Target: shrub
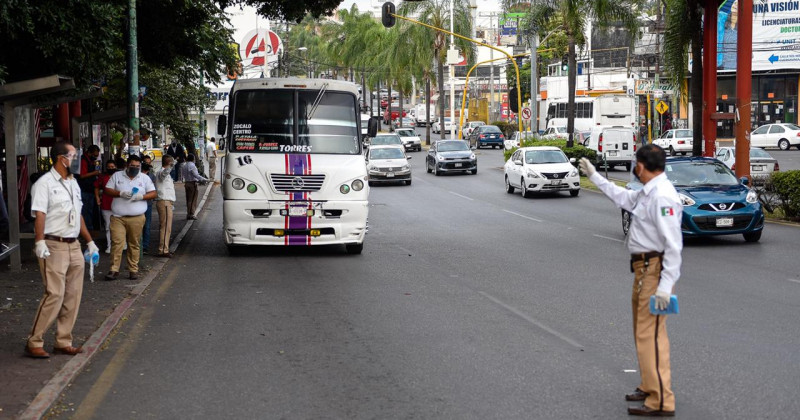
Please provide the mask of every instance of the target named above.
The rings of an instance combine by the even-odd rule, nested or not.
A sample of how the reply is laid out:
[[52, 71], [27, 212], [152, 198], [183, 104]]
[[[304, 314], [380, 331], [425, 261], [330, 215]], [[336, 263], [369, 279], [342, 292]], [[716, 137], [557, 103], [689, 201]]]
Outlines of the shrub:
[[778, 196], [780, 201], [779, 205], [787, 218], [796, 218], [800, 217], [800, 170], [790, 170], [792, 171], [779, 172], [772, 175], [771, 181], [771, 185], [775, 192]]
[[[521, 143], [521, 147], [541, 146], [552, 146], [559, 147], [564, 152], [568, 159], [573, 158], [577, 160], [583, 157], [595, 162], [597, 156], [595, 151], [585, 147], [575, 142], [573, 147], [566, 147], [566, 140], [541, 140], [535, 134], [533, 140], [523, 140]], [[516, 147], [509, 150], [504, 151], [504, 157], [506, 162], [517, 148]]]
[[506, 138], [509, 138], [513, 133], [517, 131], [514, 125], [512, 125], [504, 121], [495, 121], [490, 123], [490, 125], [494, 125], [498, 127], [503, 133]]

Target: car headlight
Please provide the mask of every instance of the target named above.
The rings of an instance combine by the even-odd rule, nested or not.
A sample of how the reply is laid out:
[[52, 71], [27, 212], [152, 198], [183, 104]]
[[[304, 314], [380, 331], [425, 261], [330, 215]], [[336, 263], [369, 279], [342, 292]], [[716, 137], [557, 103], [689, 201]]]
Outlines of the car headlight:
[[530, 178], [540, 178], [540, 176], [535, 172], [531, 170], [528, 170], [527, 172], [527, 176]]
[[247, 191], [252, 194], [256, 192], [258, 188], [257, 187], [255, 184], [249, 184], [247, 187]]
[[356, 179], [358, 180], [353, 181], [351, 185], [352, 189], [355, 191], [360, 191], [363, 189], [364, 185], [363, 181], [359, 180], [361, 179]]
[[476, 155], [474, 153], [470, 155], [470, 160], [474, 160], [476, 159]]
[[440, 161], [444, 161], [444, 157], [442, 155], [438, 155], [437, 158]]
[[410, 165], [405, 165], [401, 167], [401, 170], [406, 171], [406, 170], [410, 170]]
[[340, 187], [340, 193], [345, 194], [349, 193], [350, 189], [350, 186], [346, 184], [342, 184]]
[[244, 180], [243, 180], [240, 178], [234, 178], [231, 183], [232, 187], [237, 190], [240, 190], [244, 188], [245, 184]]
[[747, 202], [751, 204], [753, 204], [757, 202], [758, 201], [758, 197], [756, 192], [752, 190], [751, 190], [747, 193], [746, 200]]
[[577, 169], [573, 169], [568, 175], [570, 177], [576, 177], [578, 176], [578, 172]]
[[679, 199], [680, 199], [683, 206], [692, 206], [696, 204], [696, 201], [684, 194], [679, 193]]

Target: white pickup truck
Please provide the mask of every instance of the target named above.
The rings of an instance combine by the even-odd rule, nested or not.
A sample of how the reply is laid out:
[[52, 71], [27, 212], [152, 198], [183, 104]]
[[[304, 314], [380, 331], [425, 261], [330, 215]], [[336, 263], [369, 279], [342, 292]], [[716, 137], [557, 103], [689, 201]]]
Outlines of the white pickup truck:
[[605, 161], [609, 168], [617, 165], [624, 166], [629, 172], [631, 168], [631, 162], [635, 159], [636, 145], [636, 134], [632, 127], [618, 126], [598, 126], [593, 129], [587, 147], [597, 152], [597, 161], [601, 164]]

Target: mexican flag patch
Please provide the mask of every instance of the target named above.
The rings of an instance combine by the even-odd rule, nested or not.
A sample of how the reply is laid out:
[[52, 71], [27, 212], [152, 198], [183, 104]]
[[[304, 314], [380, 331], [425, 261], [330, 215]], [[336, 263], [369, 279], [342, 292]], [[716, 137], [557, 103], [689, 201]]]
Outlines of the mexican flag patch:
[[661, 212], [662, 216], [672, 216], [674, 215], [674, 211], [673, 208], [669, 207], [661, 207]]

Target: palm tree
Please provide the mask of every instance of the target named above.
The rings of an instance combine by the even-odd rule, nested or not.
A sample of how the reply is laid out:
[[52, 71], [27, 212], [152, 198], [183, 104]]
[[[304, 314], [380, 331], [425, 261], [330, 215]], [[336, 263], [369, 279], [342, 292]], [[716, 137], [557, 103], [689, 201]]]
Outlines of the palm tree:
[[[702, 6], [698, 0], [665, 0], [666, 8], [666, 28], [664, 38], [664, 64], [673, 86], [680, 86], [681, 98], [686, 98], [686, 88], [684, 83], [687, 69], [691, 63], [691, 77], [689, 81], [690, 99], [691, 99], [694, 125], [693, 130], [693, 156], [702, 156], [702, 114], [703, 100], [702, 96], [703, 86], [702, 41], [703, 35], [702, 29], [703, 11]], [[691, 46], [692, 59], [690, 64], [688, 52]]]
[[[426, 90], [425, 94], [426, 100], [425, 114], [430, 116], [431, 81], [437, 86], [435, 76], [434, 78], [435, 53], [434, 49], [429, 47], [419, 47], [429, 45], [433, 35], [431, 30], [425, 27], [405, 21], [400, 21], [397, 29], [400, 34], [398, 39], [404, 42], [398, 47], [396, 56], [398, 66], [408, 69], [412, 77], [425, 82]], [[431, 123], [429, 122], [426, 126], [426, 144], [430, 145]]]
[[[602, 28], [614, 23], [624, 25], [632, 34], [637, 31], [638, 24], [636, 12], [639, 7], [640, 0], [615, 1], [611, 0], [541, 0], [537, 4], [530, 7], [528, 21], [534, 31], [545, 27], [547, 23], [555, 20], [560, 22], [560, 29], [566, 34], [568, 45], [568, 118], [567, 130], [569, 135], [567, 143], [568, 147], [573, 147], [574, 131], [576, 78], [577, 74], [576, 55], [576, 46], [583, 41], [586, 25], [590, 20], [598, 27]], [[507, 0], [507, 6], [521, 4], [521, 1]]]
[[[423, 2], [403, 2], [398, 10], [398, 15], [411, 16], [416, 16], [417, 20], [439, 28], [450, 29], [450, 1], [453, 1], [453, 32], [460, 34], [470, 34], [472, 25], [469, 11], [464, 1], [448, 0], [430, 0]], [[445, 114], [444, 73], [444, 64], [449, 38], [447, 34], [427, 28], [423, 28], [427, 32], [427, 37], [414, 38], [422, 43], [417, 45], [417, 49], [425, 48], [432, 43], [434, 58], [437, 64], [439, 95], [439, 113], [442, 123]], [[455, 37], [455, 46], [467, 60], [468, 63], [474, 63], [476, 52], [475, 44]], [[441, 139], [444, 139], [444, 130], [441, 130]]]

